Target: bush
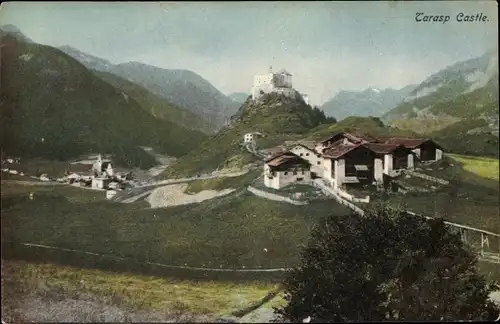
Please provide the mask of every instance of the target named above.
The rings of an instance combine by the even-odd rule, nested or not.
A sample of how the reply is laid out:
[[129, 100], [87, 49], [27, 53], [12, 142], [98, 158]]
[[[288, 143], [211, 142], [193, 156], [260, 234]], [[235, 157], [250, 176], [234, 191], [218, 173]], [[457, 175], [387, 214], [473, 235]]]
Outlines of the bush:
[[286, 306], [275, 310], [281, 320], [301, 321], [309, 316], [315, 321], [332, 322], [396, 320], [403, 321], [415, 321], [494, 320], [498, 315], [498, 307], [488, 300], [489, 293], [494, 289], [494, 285], [487, 285], [485, 279], [478, 273], [476, 256], [461, 240], [458, 234], [451, 233], [441, 220], [428, 221], [408, 215], [403, 212], [391, 212], [383, 208], [376, 208], [363, 217], [355, 214], [338, 218], [327, 217], [315, 227], [308, 245], [303, 254], [301, 265], [288, 273], [284, 281]]

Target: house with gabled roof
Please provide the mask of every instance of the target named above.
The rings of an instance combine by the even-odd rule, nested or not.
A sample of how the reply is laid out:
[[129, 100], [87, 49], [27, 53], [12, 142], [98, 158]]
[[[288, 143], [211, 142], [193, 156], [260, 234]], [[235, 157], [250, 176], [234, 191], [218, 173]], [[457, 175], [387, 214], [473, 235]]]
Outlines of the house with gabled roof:
[[313, 178], [322, 176], [323, 169], [322, 166], [322, 157], [320, 153], [316, 152], [313, 145], [308, 145], [308, 143], [303, 143], [299, 142], [294, 144], [289, 145], [289, 151], [308, 161], [311, 165], [311, 175]]
[[429, 162], [441, 160], [443, 156], [443, 148], [438, 144], [431, 139], [427, 138], [410, 138], [393, 137], [389, 138], [384, 138], [380, 140], [388, 144], [397, 144], [401, 145], [410, 149], [414, 152], [417, 159], [421, 162]]
[[287, 151], [276, 155], [266, 160], [264, 166], [264, 182], [265, 186], [275, 189], [279, 189], [296, 182], [306, 182], [311, 180], [311, 164], [306, 160], [291, 152]]

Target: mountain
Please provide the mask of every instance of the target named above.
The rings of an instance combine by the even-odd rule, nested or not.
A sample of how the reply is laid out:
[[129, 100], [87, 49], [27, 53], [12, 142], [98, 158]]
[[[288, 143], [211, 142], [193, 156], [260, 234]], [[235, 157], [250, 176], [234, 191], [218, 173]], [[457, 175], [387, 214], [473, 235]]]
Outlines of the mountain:
[[83, 52], [70, 46], [66, 45], [58, 47], [58, 49], [64, 52], [72, 57], [77, 60], [88, 68], [94, 70], [107, 72], [111, 72], [114, 65], [109, 61]]
[[249, 94], [241, 92], [236, 92], [228, 95], [229, 98], [235, 102], [240, 103], [238, 104], [243, 104], [249, 96]]
[[244, 133], [259, 132], [264, 136], [258, 139], [258, 148], [264, 148], [280, 144], [285, 140], [304, 137], [312, 129], [321, 124], [329, 121], [325, 116], [323, 112], [306, 104], [297, 92], [293, 98], [286, 97], [275, 93], [267, 94], [257, 101], [248, 98], [231, 120], [230, 124], [221, 130], [214, 136], [208, 139], [197, 148], [171, 165], [159, 178], [165, 178], [191, 175], [199, 173], [210, 172], [218, 168], [240, 167], [255, 160], [254, 156], [249, 153], [242, 145]]
[[72, 57], [53, 47], [21, 41], [8, 33], [1, 38], [1, 80], [0, 99], [2, 134], [1, 142], [3, 150], [9, 154], [30, 157], [36, 156], [45, 158], [66, 160], [91, 151], [99, 151], [113, 154], [117, 160], [132, 166], [149, 167], [155, 162], [138, 146], [151, 146], [159, 151], [172, 156], [180, 156], [185, 154], [205, 138], [204, 134], [184, 128], [176, 124], [156, 118], [143, 110], [137, 102], [122, 91], [118, 90], [98, 77]]
[[238, 108], [239, 104], [227, 97], [214, 87], [211, 83], [192, 71], [184, 70], [165, 69], [137, 62], [131, 62], [114, 65], [107, 61], [64, 45], [60, 49], [86, 66], [91, 69], [111, 73], [135, 83], [147, 89], [155, 95], [165, 99], [171, 103], [179, 107], [190, 111], [198, 116], [203, 118], [217, 129], [223, 126], [227, 118], [231, 116]]
[[138, 103], [139, 103], [142, 108], [155, 117], [171, 122], [185, 128], [190, 129], [197, 130], [207, 134], [213, 133], [214, 130], [212, 126], [201, 117], [196, 115], [190, 111], [175, 106], [168, 101], [155, 95], [143, 87], [111, 73], [94, 70], [93, 72], [99, 77], [116, 88], [122, 91]]
[[323, 104], [320, 108], [324, 111], [327, 116], [334, 116], [338, 121], [350, 116], [359, 116], [366, 117], [371, 116], [378, 117], [392, 109], [402, 102], [403, 98], [411, 92], [417, 85], [409, 85], [399, 90], [389, 88], [382, 90], [371, 88], [366, 89], [362, 91], [340, 91], [335, 97]]
[[[402, 127], [411, 127], [418, 128], [422, 131], [433, 132], [464, 119], [485, 119], [492, 124], [497, 124], [498, 108], [498, 61], [497, 52], [488, 52], [479, 57], [454, 64], [432, 75], [425, 80], [408, 95], [400, 105], [386, 114], [384, 119]], [[432, 127], [425, 127], [432, 123]]]
[[498, 157], [499, 114], [498, 53], [491, 51], [479, 57], [454, 64], [430, 76], [409, 94], [399, 106], [387, 113], [384, 117], [385, 121], [399, 128], [410, 129], [436, 138], [447, 150], [456, 153], [493, 156]]
[[16, 26], [9, 24], [5, 24], [1, 26], [0, 27], [0, 37], [7, 35], [14, 37], [19, 40], [22, 41], [29, 43], [33, 43], [33, 41], [22, 33]]

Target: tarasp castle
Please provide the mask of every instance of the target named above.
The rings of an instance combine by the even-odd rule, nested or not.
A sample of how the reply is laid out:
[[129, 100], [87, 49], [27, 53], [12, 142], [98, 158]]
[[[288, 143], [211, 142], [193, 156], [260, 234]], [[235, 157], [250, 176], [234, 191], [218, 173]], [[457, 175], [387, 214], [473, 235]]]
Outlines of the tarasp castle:
[[[267, 74], [254, 75], [252, 91], [252, 99], [254, 100], [258, 99], [261, 95], [269, 93], [280, 93], [285, 95], [290, 96], [294, 95], [295, 91], [292, 86], [292, 74], [283, 69], [278, 72], [273, 72], [271, 66]], [[309, 100], [307, 95], [301, 94], [306, 104], [309, 104]]]

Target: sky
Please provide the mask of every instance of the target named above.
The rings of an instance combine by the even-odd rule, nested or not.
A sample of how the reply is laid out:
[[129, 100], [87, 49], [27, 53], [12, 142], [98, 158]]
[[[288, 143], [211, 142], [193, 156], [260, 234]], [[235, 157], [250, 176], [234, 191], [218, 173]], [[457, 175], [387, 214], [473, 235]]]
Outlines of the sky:
[[[418, 84], [433, 73], [453, 63], [482, 55], [487, 50], [498, 49], [498, 11], [496, 1], [434, 1], [344, 2], [340, 1], [320, 2], [208, 2], [4, 2], [0, 8], [0, 24], [13, 24], [35, 42], [53, 46], [69, 45], [82, 51], [118, 63], [134, 61], [169, 69], [188, 69], [204, 77], [223, 93], [240, 92], [250, 93], [254, 74], [267, 73], [270, 65], [275, 70], [284, 68], [293, 74], [293, 87], [309, 96], [312, 104], [319, 105], [333, 97], [339, 90], [362, 90], [368, 88], [400, 88], [410, 84]], [[416, 14], [420, 12], [429, 15], [450, 15], [449, 22], [416, 22]], [[481, 13], [487, 16], [486, 22], [457, 22], [455, 16], [460, 13], [471, 15]]]

